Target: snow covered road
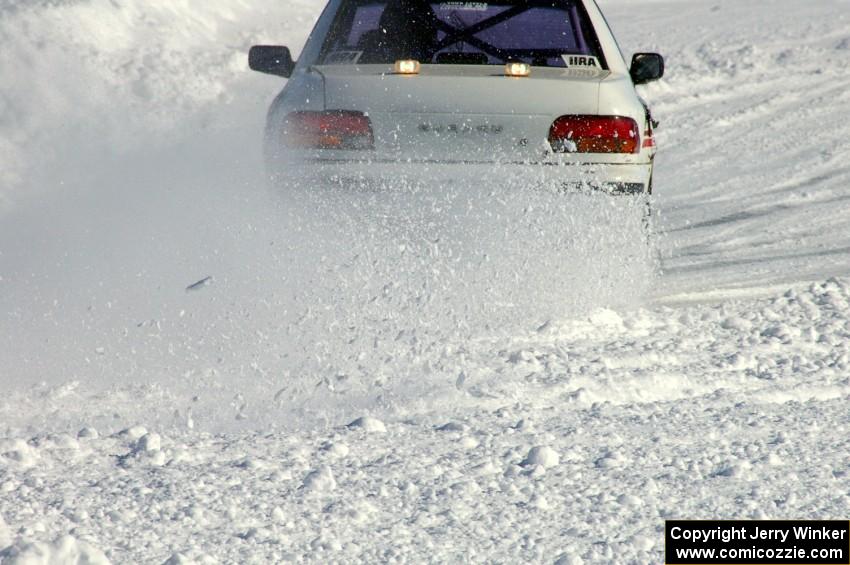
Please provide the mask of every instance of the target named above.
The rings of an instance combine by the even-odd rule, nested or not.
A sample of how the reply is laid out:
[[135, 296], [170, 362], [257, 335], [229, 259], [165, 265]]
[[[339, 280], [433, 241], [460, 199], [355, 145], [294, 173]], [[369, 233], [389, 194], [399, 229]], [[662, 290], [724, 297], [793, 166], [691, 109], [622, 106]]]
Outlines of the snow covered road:
[[[0, 67], [0, 107], [14, 108], [17, 118], [0, 118], [0, 163], [0, 388], [0, 563], [106, 563], [432, 562], [661, 563], [665, 518], [849, 518], [850, 514], [850, 93], [850, 4], [845, 0], [742, 2], [727, 0], [607, 0], [603, 5], [625, 52], [658, 50], [668, 59], [668, 77], [643, 91], [661, 123], [656, 187], [659, 264], [631, 252], [605, 228], [623, 212], [596, 201], [585, 204], [569, 235], [544, 230], [508, 200], [484, 210], [462, 237], [503, 243], [470, 273], [457, 261], [468, 249], [436, 242], [447, 227], [411, 212], [402, 228], [376, 220], [367, 238], [328, 228], [342, 219], [355, 228], [362, 215], [317, 217], [287, 232], [256, 171], [263, 106], [279, 85], [271, 78], [241, 76], [241, 52], [253, 41], [285, 40], [297, 46], [321, 6], [313, 1], [262, 10], [248, 1], [209, 5], [209, 14], [93, 2], [15, 10], [0, 3], [0, 35], [24, 50], [41, 23], [84, 52], [91, 97], [70, 76], [56, 94], [43, 89], [51, 64]], [[186, 90], [174, 90], [172, 81], [203, 42], [215, 42]], [[66, 112], [68, 124], [51, 140], [43, 120]], [[566, 256], [532, 237], [537, 232], [570, 244]], [[515, 305], [489, 305], [482, 279]], [[163, 38], [161, 50], [123, 50], [151, 37]], [[562, 213], [560, 205], [534, 200], [541, 218]], [[158, 109], [150, 118], [121, 117], [147, 106]], [[185, 287], [209, 275], [211, 283], [191, 292]], [[482, 218], [496, 218], [512, 230], [489, 227]], [[124, 95], [113, 111], [106, 102], [120, 90]], [[73, 159], [64, 155], [87, 139]], [[53, 165], [34, 173], [41, 159]]]
[[[670, 56], [671, 71], [666, 81], [647, 87], [646, 95], [662, 124], [658, 135], [665, 150], [659, 160], [659, 195], [666, 233], [663, 296], [694, 292], [709, 298], [720, 288], [750, 288], [761, 294], [778, 286], [846, 274], [850, 259], [847, 188], [850, 175], [847, 163], [850, 152], [846, 122], [850, 92], [848, 24], [850, 12], [845, 1], [797, 3], [674, 2], [654, 4], [639, 17], [649, 16], [645, 26], [614, 22], [629, 51], [647, 44]], [[625, 12], [634, 4], [623, 3], [611, 13]]]

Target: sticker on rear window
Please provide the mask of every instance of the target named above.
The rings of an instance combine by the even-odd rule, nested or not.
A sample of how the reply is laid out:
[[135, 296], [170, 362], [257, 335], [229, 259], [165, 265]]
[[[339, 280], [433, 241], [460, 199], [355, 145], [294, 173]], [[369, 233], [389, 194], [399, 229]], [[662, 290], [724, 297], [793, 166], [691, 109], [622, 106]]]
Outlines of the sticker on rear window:
[[462, 11], [486, 11], [488, 8], [488, 4], [483, 2], [446, 2], [439, 4], [439, 11], [446, 11], [459, 10]]
[[327, 54], [324, 59], [324, 64], [356, 64], [362, 54], [362, 51], [346, 50], [340, 50], [338, 51], [333, 51]]
[[561, 56], [567, 68], [591, 68], [600, 69], [601, 67], [597, 58], [593, 56], [585, 55], [575, 55], [565, 54]]

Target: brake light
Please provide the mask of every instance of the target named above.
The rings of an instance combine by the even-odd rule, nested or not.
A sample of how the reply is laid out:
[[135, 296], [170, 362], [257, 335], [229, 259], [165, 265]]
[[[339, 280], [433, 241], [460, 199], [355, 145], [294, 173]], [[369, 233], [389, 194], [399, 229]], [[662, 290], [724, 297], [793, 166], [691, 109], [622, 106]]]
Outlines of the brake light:
[[419, 74], [421, 69], [421, 65], [419, 61], [415, 60], [397, 60], [394, 66], [394, 70], [396, 74], [407, 75], [414, 75]]
[[526, 77], [530, 76], [531, 72], [531, 65], [527, 63], [521, 62], [507, 62], [505, 69], [505, 75], [511, 77]]
[[374, 139], [370, 118], [361, 112], [342, 110], [331, 110], [329, 111], [299, 111], [290, 113], [287, 117], [284, 129], [284, 141], [289, 147], [312, 149], [365, 150], [374, 149]]
[[559, 117], [551, 126], [549, 136], [549, 141], [553, 151], [563, 153], [638, 153], [640, 149], [640, 139], [638, 126], [635, 120], [627, 117], [614, 116], [568, 115]]

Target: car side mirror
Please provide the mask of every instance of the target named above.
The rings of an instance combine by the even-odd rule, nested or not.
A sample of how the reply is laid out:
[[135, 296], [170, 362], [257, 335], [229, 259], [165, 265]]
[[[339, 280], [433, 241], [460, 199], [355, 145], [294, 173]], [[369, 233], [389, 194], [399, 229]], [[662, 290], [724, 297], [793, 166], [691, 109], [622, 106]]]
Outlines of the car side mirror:
[[663, 77], [665, 68], [664, 60], [662, 56], [656, 53], [637, 53], [633, 55], [630, 71], [630, 75], [635, 85], [643, 84], [657, 80]]
[[255, 71], [278, 76], [289, 78], [293, 71], [296, 63], [292, 59], [290, 51], [286, 46], [272, 46], [258, 45], [250, 48], [249, 55], [249, 68]]

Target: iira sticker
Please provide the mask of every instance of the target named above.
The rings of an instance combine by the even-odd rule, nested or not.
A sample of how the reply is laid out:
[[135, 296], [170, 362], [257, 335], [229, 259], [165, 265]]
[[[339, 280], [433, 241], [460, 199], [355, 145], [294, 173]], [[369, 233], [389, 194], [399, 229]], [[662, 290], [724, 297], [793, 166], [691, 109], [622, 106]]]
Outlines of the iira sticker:
[[488, 4], [484, 2], [444, 2], [439, 5], [439, 11], [452, 11], [456, 10], [461, 11], [486, 11], [488, 8]]
[[598, 60], [595, 56], [583, 55], [577, 55], [563, 54], [562, 58], [568, 68], [585, 68], [600, 69], [601, 67]]

